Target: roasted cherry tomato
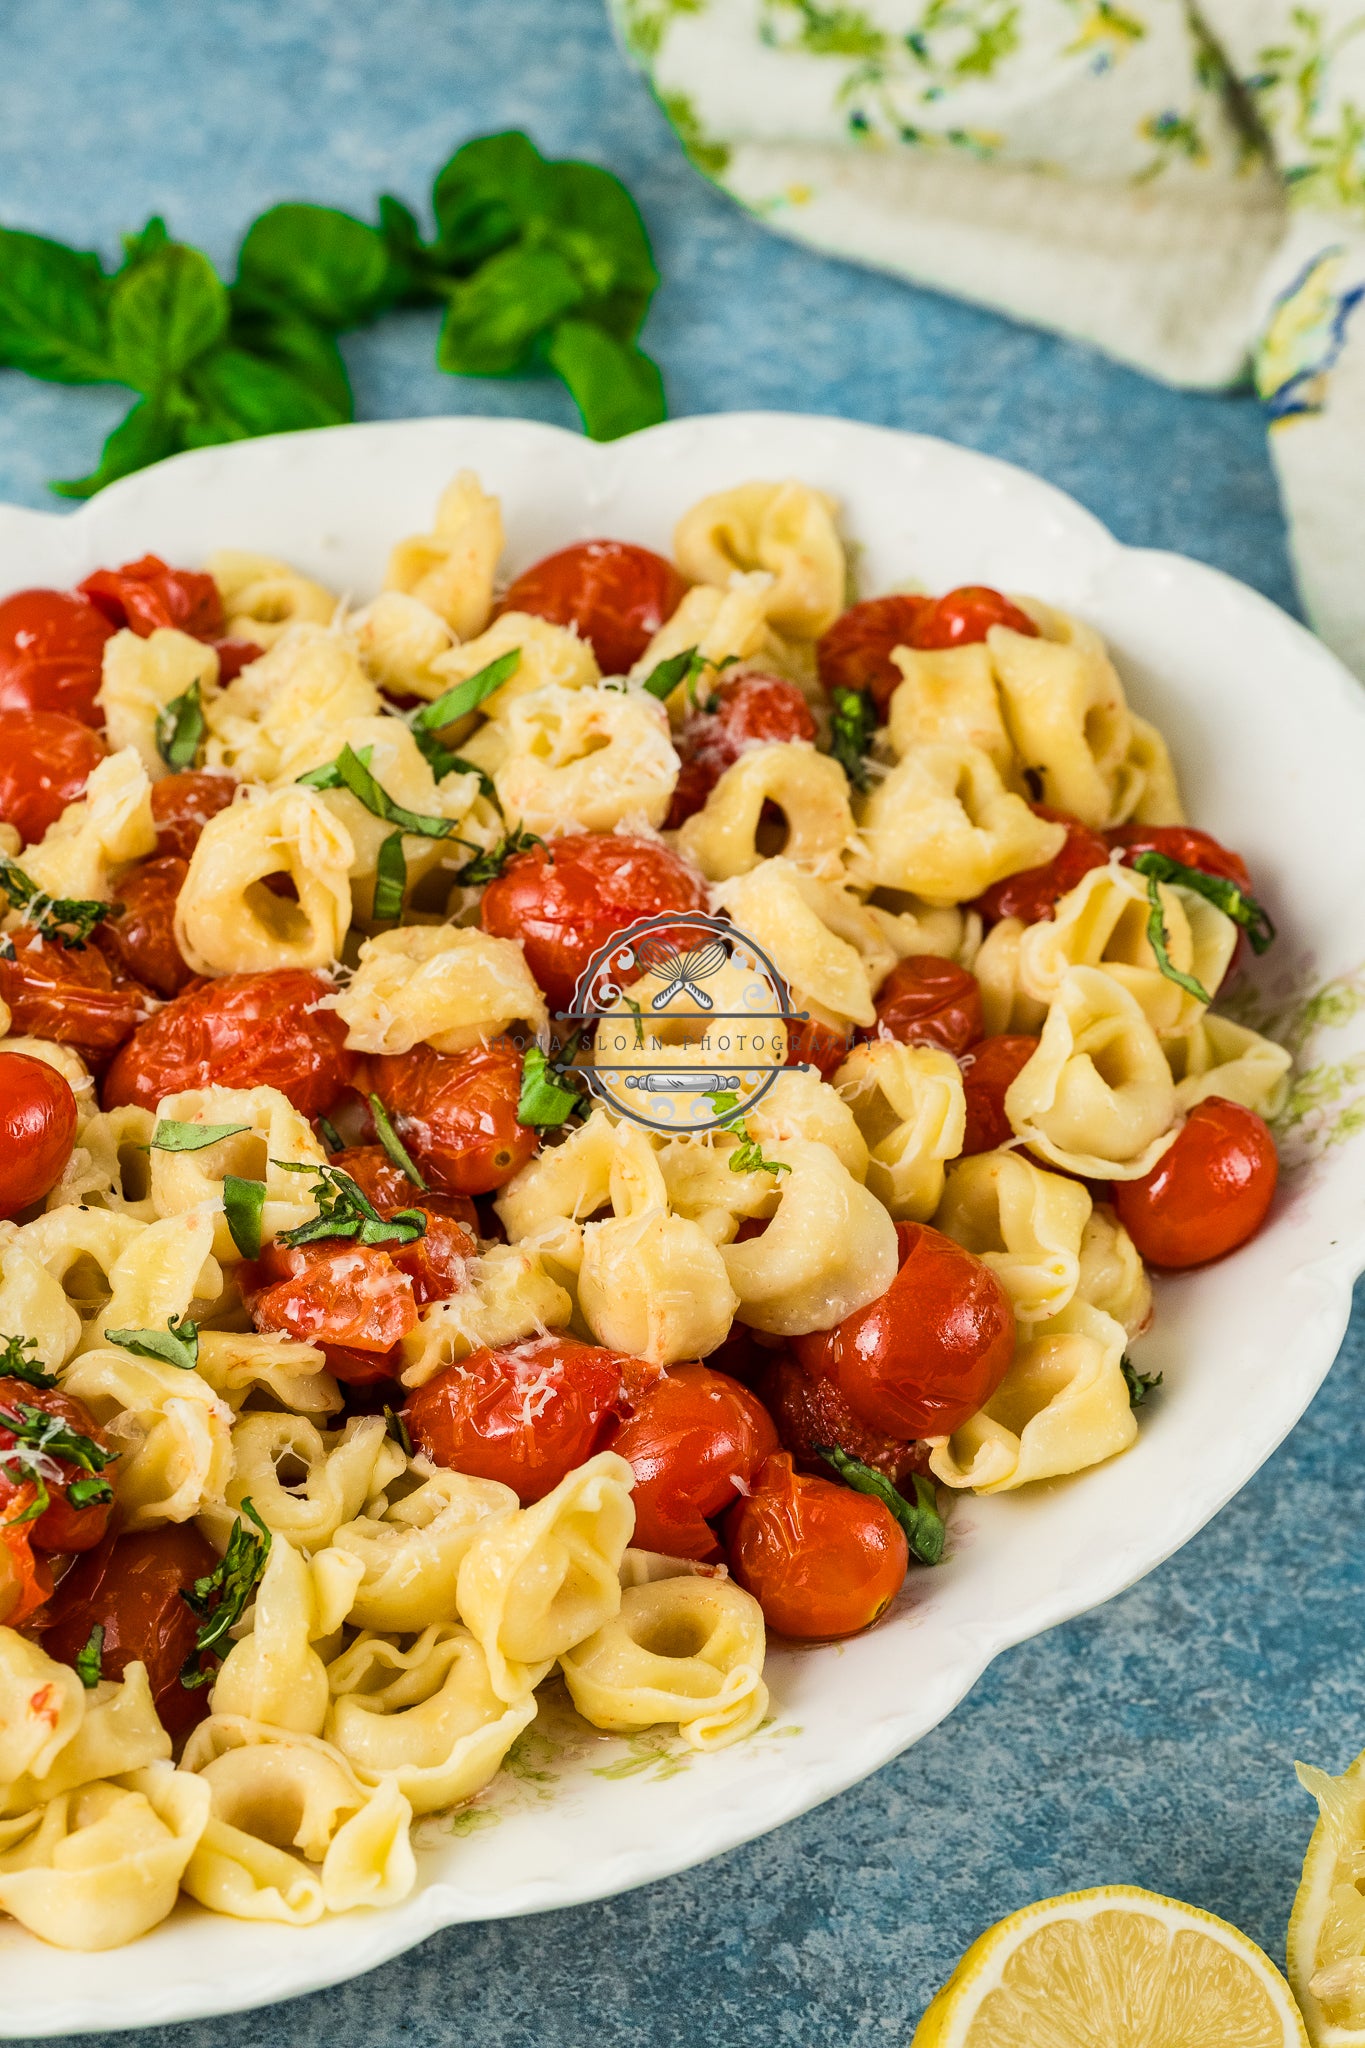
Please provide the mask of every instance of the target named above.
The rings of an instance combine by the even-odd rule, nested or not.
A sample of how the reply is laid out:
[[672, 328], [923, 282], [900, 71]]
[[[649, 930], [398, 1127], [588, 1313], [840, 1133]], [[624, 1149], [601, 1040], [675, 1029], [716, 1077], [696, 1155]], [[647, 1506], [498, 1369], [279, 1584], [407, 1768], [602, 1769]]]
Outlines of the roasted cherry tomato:
[[791, 1638], [826, 1640], [851, 1635], [870, 1625], [883, 1613], [905, 1580], [909, 1555], [906, 1537], [887, 1507], [877, 1499], [819, 1477], [796, 1472], [790, 1455], [778, 1452], [767, 1460], [751, 1493], [732, 1508], [724, 1521], [725, 1555], [735, 1579], [758, 1600], [772, 1629]]
[[[40, 1388], [18, 1378], [0, 1377], [0, 1452], [27, 1451], [42, 1462], [31, 1471], [22, 1457], [0, 1459], [0, 1515], [17, 1490], [41, 1478], [49, 1503], [31, 1524], [33, 1547], [46, 1552], [75, 1552], [93, 1548], [104, 1536], [112, 1510], [112, 1484], [117, 1466], [112, 1456], [96, 1470], [62, 1454], [60, 1449], [37, 1442], [27, 1426], [25, 1411], [41, 1411], [64, 1428], [89, 1441], [101, 1453], [111, 1453], [111, 1445], [82, 1402], [56, 1388]], [[106, 1491], [107, 1498], [82, 1505], [69, 1499], [71, 1485], [84, 1482]]]
[[1110, 829], [1104, 836], [1110, 847], [1121, 847], [1123, 864], [1130, 867], [1142, 852], [1155, 851], [1186, 866], [1232, 881], [1242, 891], [1250, 895], [1252, 888], [1250, 873], [1240, 854], [1224, 847], [1211, 835], [1196, 828], [1181, 825], [1161, 827], [1131, 824]]
[[951, 1434], [990, 1398], [1007, 1372], [1014, 1353], [1015, 1323], [1011, 1302], [998, 1278], [983, 1262], [928, 1225], [902, 1222], [897, 1225], [901, 1264], [887, 1293], [830, 1329], [795, 1338], [792, 1349], [808, 1373], [831, 1379], [866, 1426], [903, 1441]]
[[441, 1054], [422, 1043], [405, 1054], [374, 1057], [367, 1063], [371, 1086], [381, 1097], [403, 1144], [434, 1192], [449, 1196], [485, 1194], [503, 1186], [536, 1151], [539, 1132], [518, 1122], [523, 1056], [512, 1044], [495, 1042], [458, 1054]]
[[164, 777], [153, 784], [151, 796], [152, 816], [158, 832], [156, 851], [158, 857], [175, 855], [188, 863], [207, 820], [232, 803], [239, 785], [231, 775], [186, 771]]
[[57, 711], [0, 709], [0, 821], [17, 828], [25, 845], [39, 841], [68, 805], [82, 797], [90, 773], [106, 755], [105, 745], [89, 725]]
[[237, 1270], [238, 1286], [257, 1330], [276, 1331], [308, 1344], [326, 1342], [364, 1353], [387, 1353], [418, 1324], [411, 1279], [398, 1269], [385, 1247], [324, 1240], [293, 1247], [276, 1241], [264, 1247], [259, 1259], [244, 1262]]
[[581, 1342], [565, 1332], [554, 1331], [511, 1347], [479, 1350], [441, 1372], [411, 1395], [403, 1412], [414, 1446], [437, 1464], [513, 1487], [524, 1506], [544, 1497], [570, 1472], [606, 1446], [614, 1421], [626, 1405], [622, 1354]]
[[195, 977], [180, 952], [174, 933], [175, 906], [189, 868], [185, 860], [173, 855], [144, 861], [126, 872], [118, 883], [120, 910], [96, 927], [95, 943], [124, 975], [134, 978], [165, 1000], [181, 992]]
[[334, 1155], [329, 1163], [352, 1176], [382, 1216], [389, 1217], [401, 1210], [419, 1209], [427, 1219], [424, 1235], [408, 1244], [393, 1243], [384, 1247], [399, 1270], [409, 1275], [418, 1307], [449, 1297], [465, 1285], [467, 1260], [477, 1249], [477, 1214], [468, 1196], [445, 1196], [418, 1189], [391, 1160], [381, 1145], [348, 1148]]
[[529, 968], [553, 1009], [570, 1009], [577, 981], [591, 960], [615, 934], [636, 921], [672, 911], [706, 911], [707, 887], [699, 874], [657, 841], [604, 833], [569, 834], [515, 856], [485, 891], [479, 910], [484, 931], [522, 942]]
[[810, 1017], [803, 1021], [790, 1021], [787, 1026], [787, 1066], [808, 1065], [815, 1069], [822, 1080], [829, 1080], [848, 1056], [854, 1037], [848, 1028], [827, 1023], [817, 1018]]
[[1004, 626], [1029, 637], [1039, 637], [1038, 628], [1026, 614], [995, 589], [982, 586], [962, 586], [951, 591], [929, 605], [916, 620], [910, 645], [921, 650], [936, 650], [983, 642], [993, 626]]
[[538, 562], [515, 579], [503, 599], [499, 610], [526, 612], [575, 629], [591, 644], [603, 674], [610, 676], [624, 675], [641, 656], [654, 635], [679, 604], [688, 586], [669, 562], [644, 547], [612, 540], [594, 540], [575, 544]]
[[110, 1068], [103, 1088], [106, 1109], [132, 1102], [153, 1109], [164, 1094], [217, 1085], [230, 1088], [276, 1087], [308, 1118], [327, 1110], [356, 1073], [358, 1058], [345, 1047], [346, 1028], [334, 1011], [317, 1007], [333, 986], [323, 974], [297, 969], [282, 969], [195, 982], [138, 1029]]
[[966, 1112], [966, 1123], [962, 1156], [993, 1150], [1008, 1142], [1014, 1134], [1004, 1109], [1004, 1097], [1010, 1085], [1038, 1049], [1039, 1038], [1025, 1034], [1004, 1034], [980, 1040], [961, 1055]]
[[116, 629], [127, 627], [143, 638], [160, 628], [173, 628], [194, 637], [211, 640], [222, 633], [224, 618], [220, 594], [211, 575], [172, 567], [153, 554], [115, 569], [99, 569], [78, 585], [79, 592], [93, 604]]
[[103, 649], [115, 629], [87, 599], [73, 593], [44, 589], [22, 590], [0, 603], [0, 711], [56, 711], [97, 729], [104, 721], [95, 700], [102, 681]]
[[1052, 918], [1055, 906], [1089, 871], [1108, 864], [1109, 850], [1104, 838], [1068, 814], [1035, 802], [1028, 807], [1040, 818], [1066, 826], [1067, 838], [1060, 852], [1048, 863], [1016, 872], [993, 885], [973, 905], [988, 926], [1010, 916], [1027, 924]]
[[982, 993], [974, 975], [950, 959], [931, 955], [913, 955], [899, 961], [881, 984], [876, 997], [877, 1026], [858, 1034], [862, 1040], [888, 1036], [906, 1044], [933, 1046], [958, 1056], [983, 1035]]
[[232, 638], [222, 638], [209, 641], [219, 658], [219, 685], [225, 687], [236, 678], [246, 666], [261, 658], [265, 650], [255, 643]]
[[0, 956], [0, 997], [11, 1009], [13, 1034], [44, 1037], [71, 1046], [97, 1061], [115, 1051], [149, 1015], [153, 1004], [148, 991], [117, 973], [97, 947], [68, 948], [43, 938], [32, 927], [23, 926], [6, 935], [13, 945], [13, 957]]
[[50, 1596], [53, 1584], [51, 1567], [41, 1554], [35, 1554], [32, 1540], [33, 1523], [26, 1518], [37, 1499], [37, 1487], [31, 1482], [19, 1487], [0, 1509], [0, 1625], [20, 1629]]
[[721, 1515], [754, 1480], [768, 1455], [778, 1448], [777, 1432], [762, 1403], [739, 1383], [703, 1364], [674, 1365], [641, 1399], [610, 1447], [630, 1463], [637, 1477], [633, 1497], [636, 1514], [634, 1542], [642, 1548], [685, 1558], [718, 1560], [722, 1552], [709, 1520]]
[[817, 724], [799, 687], [787, 679], [758, 672], [725, 679], [689, 717], [674, 740], [683, 765], [666, 824], [674, 830], [701, 808], [723, 772], [753, 745], [816, 740]]
[[1266, 1218], [1278, 1180], [1278, 1155], [1268, 1124], [1251, 1110], [1221, 1097], [1210, 1097], [1196, 1104], [1175, 1140], [1150, 1173], [1140, 1180], [1115, 1183], [1113, 1198], [1119, 1217], [1145, 1261], [1168, 1270], [1195, 1267], [1221, 1258], [1253, 1238]]
[[195, 1669], [195, 1642], [201, 1621], [182, 1595], [215, 1571], [220, 1559], [192, 1521], [106, 1538], [98, 1548], [77, 1559], [60, 1582], [43, 1622], [42, 1646], [50, 1656], [72, 1665], [97, 1625], [102, 1628], [101, 1667], [105, 1678], [121, 1679], [128, 1664], [140, 1661], [146, 1668], [157, 1715], [176, 1741], [209, 1712], [209, 1687], [188, 1688], [180, 1682], [183, 1669]]
[[828, 1478], [834, 1476], [819, 1451], [836, 1447], [879, 1471], [898, 1487], [913, 1473], [927, 1471], [928, 1451], [922, 1443], [890, 1436], [869, 1428], [855, 1413], [832, 1380], [808, 1373], [794, 1357], [784, 1353], [769, 1356], [771, 1360], [757, 1382], [757, 1391], [773, 1419], [782, 1448], [791, 1453], [797, 1468]]
[[891, 658], [894, 648], [916, 645], [913, 635], [920, 616], [932, 608], [933, 600], [919, 595], [900, 594], [859, 602], [843, 613], [817, 643], [818, 674], [823, 687], [832, 694], [837, 688], [870, 691], [879, 713], [885, 716], [892, 695], [904, 679]]
[[0, 1217], [11, 1217], [48, 1194], [62, 1174], [74, 1145], [78, 1110], [72, 1090], [63, 1076], [44, 1062], [21, 1053], [7, 1052], [0, 1044]]

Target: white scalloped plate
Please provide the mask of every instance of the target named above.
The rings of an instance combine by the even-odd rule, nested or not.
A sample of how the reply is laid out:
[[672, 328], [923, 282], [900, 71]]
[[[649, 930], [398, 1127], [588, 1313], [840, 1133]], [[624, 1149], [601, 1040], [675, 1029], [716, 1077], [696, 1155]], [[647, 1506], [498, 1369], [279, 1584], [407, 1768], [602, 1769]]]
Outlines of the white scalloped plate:
[[[344, 1916], [301, 1931], [230, 1921], [187, 1906], [132, 1949], [61, 1960], [7, 1921], [0, 1929], [0, 2036], [44, 2035], [158, 2024], [263, 2004], [333, 1984], [382, 1963], [445, 1925], [577, 1904], [664, 1877], [766, 1832], [874, 1771], [945, 1717], [1000, 1650], [1114, 1596], [1182, 1545], [1254, 1474], [1304, 1410], [1335, 1356], [1365, 1253], [1365, 1147], [1352, 1142], [1351, 1072], [1340, 1063], [1365, 1040], [1365, 983], [1349, 978], [1365, 958], [1365, 695], [1322, 646], [1263, 598], [1216, 572], [1172, 555], [1124, 549], [1074, 501], [1017, 469], [938, 441], [832, 419], [737, 414], [679, 421], [605, 447], [545, 426], [471, 418], [365, 425], [188, 454], [115, 486], [70, 518], [0, 508], [0, 588], [63, 583], [150, 550], [191, 565], [220, 544], [280, 555], [358, 600], [377, 589], [391, 541], [426, 526], [438, 493], [457, 467], [472, 466], [503, 501], [513, 571], [572, 539], [606, 533], [667, 549], [674, 518], [700, 495], [754, 477], [798, 476], [839, 499], [867, 594], [913, 579], [934, 590], [974, 581], [1035, 593], [1094, 622], [1111, 644], [1135, 704], [1169, 734], [1193, 818], [1244, 851], [1284, 935], [1271, 957], [1306, 1057], [1322, 1058], [1291, 1141], [1295, 1160], [1268, 1230], [1231, 1263], [1159, 1285], [1157, 1324], [1140, 1360], [1167, 1377], [1130, 1454], [1079, 1479], [959, 1507], [948, 1564], [920, 1574], [884, 1625], [845, 1646], [771, 1657], [775, 1725], [745, 1745], [704, 1760], [681, 1754], [676, 1741], [587, 1737], [553, 1713], [524, 1737], [516, 1768], [457, 1823], [423, 1822], [420, 1889], [398, 1909]], [[1290, 1000], [1332, 977], [1345, 977], [1336, 1001], [1312, 1011]]]

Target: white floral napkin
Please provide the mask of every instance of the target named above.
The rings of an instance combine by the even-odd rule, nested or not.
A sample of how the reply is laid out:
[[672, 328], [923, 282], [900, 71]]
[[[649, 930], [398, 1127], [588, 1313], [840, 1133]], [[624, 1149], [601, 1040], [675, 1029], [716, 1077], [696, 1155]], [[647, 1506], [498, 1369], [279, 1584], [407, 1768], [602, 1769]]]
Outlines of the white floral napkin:
[[1365, 6], [1346, 0], [881, 0], [608, 0], [624, 38], [697, 166], [774, 229], [1093, 343], [1145, 372], [1185, 386], [1218, 387], [1252, 376], [1265, 402], [1304, 598], [1318, 630], [1364, 676], [1365, 669], [1365, 165]]

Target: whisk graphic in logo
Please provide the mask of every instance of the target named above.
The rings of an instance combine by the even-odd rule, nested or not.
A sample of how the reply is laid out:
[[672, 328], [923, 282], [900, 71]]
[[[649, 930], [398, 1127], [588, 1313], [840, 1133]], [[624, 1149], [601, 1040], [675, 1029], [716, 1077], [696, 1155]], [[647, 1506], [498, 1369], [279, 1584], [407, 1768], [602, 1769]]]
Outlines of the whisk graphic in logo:
[[804, 1021], [807, 1013], [794, 1011], [785, 981], [768, 955], [747, 933], [717, 917], [674, 913], [638, 921], [620, 930], [593, 958], [577, 983], [573, 1008], [560, 1019], [579, 1028], [576, 1068], [595, 1095], [617, 1114], [672, 1136], [728, 1125], [762, 1098], [786, 1063], [790, 1024]]

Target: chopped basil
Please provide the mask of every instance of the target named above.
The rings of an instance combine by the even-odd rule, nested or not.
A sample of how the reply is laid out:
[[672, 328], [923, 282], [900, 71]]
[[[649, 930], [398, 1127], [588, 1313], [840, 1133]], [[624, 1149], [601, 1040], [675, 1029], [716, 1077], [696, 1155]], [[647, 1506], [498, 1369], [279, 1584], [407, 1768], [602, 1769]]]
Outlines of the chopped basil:
[[230, 1137], [249, 1131], [252, 1127], [247, 1124], [208, 1124], [171, 1120], [161, 1120], [156, 1124], [151, 1142], [151, 1149], [169, 1152], [195, 1152]]
[[163, 1362], [182, 1370], [193, 1371], [198, 1365], [199, 1327], [186, 1315], [180, 1318], [170, 1317], [166, 1330], [140, 1329], [104, 1330], [105, 1341], [129, 1350], [134, 1355]]
[[681, 683], [692, 678], [708, 665], [695, 645], [660, 661], [642, 681], [641, 688], [650, 695], [662, 701], [667, 699]]
[[870, 782], [866, 759], [870, 742], [877, 725], [876, 708], [869, 693], [846, 688], [836, 688], [832, 694], [831, 737], [830, 752], [843, 768], [854, 788], [860, 791], [866, 790]]
[[393, 1163], [419, 1191], [427, 1192], [428, 1185], [399, 1138], [388, 1113], [380, 1097], [372, 1091], [368, 1099], [377, 1134], [384, 1149]]
[[[97, 924], [123, 906], [87, 899], [71, 899], [49, 896], [8, 856], [0, 854], [0, 886], [14, 911], [18, 913], [46, 939], [72, 951], [83, 950]], [[3, 957], [14, 958], [12, 941], [6, 941], [9, 950]]]
[[17, 1379], [37, 1388], [50, 1390], [59, 1384], [57, 1376], [47, 1371], [35, 1357], [29, 1358], [26, 1353], [37, 1351], [36, 1340], [25, 1336], [6, 1336], [0, 1344], [0, 1379], [6, 1378]]
[[1128, 1392], [1131, 1407], [1135, 1409], [1143, 1405], [1149, 1394], [1162, 1385], [1165, 1374], [1145, 1375], [1137, 1371], [1126, 1353], [1121, 1360], [1121, 1369]]
[[86, 1690], [94, 1689], [103, 1679], [102, 1658], [106, 1627], [98, 1623], [93, 1626], [85, 1643], [74, 1659], [74, 1668]]
[[740, 1140], [730, 1155], [728, 1163], [732, 1172], [768, 1172], [774, 1174], [792, 1171], [787, 1163], [765, 1159], [760, 1143], [752, 1138], [742, 1117], [739, 1097], [732, 1092], [708, 1094], [708, 1099], [719, 1126]]
[[372, 914], [375, 922], [395, 921], [401, 918], [407, 885], [407, 866], [403, 846], [403, 832], [397, 829], [382, 841], [377, 858]]
[[566, 1068], [550, 1059], [534, 1043], [526, 1050], [517, 1115], [518, 1122], [529, 1128], [547, 1129], [560, 1127], [585, 1109], [584, 1098], [580, 1092], [564, 1085], [558, 1077]]
[[330, 1152], [337, 1153], [345, 1149], [341, 1136], [329, 1119], [319, 1114], [315, 1121], [325, 1144]]
[[357, 752], [347, 743], [335, 760], [297, 778], [298, 784], [320, 790], [345, 788], [373, 815], [398, 827], [402, 833], [431, 838], [454, 837], [454, 820], [414, 812], [396, 802], [382, 787], [368, 765], [369, 747]]
[[89, 1437], [73, 1430], [62, 1417], [39, 1407], [21, 1402], [12, 1407], [0, 1404], [0, 1426], [14, 1437], [16, 1446], [31, 1450], [40, 1456], [65, 1460], [87, 1473], [97, 1474], [118, 1458], [118, 1452], [104, 1450]]
[[1266, 951], [1276, 936], [1276, 928], [1268, 913], [1255, 897], [1243, 891], [1230, 878], [1214, 875], [1180, 862], [1153, 849], [1137, 854], [1132, 863], [1134, 870], [1148, 878], [1150, 891], [1151, 880], [1177, 884], [1201, 895], [1221, 910], [1245, 931], [1253, 951], [1259, 956]]
[[400, 1210], [387, 1220], [378, 1213], [356, 1181], [342, 1170], [327, 1165], [313, 1166], [295, 1162], [273, 1161], [284, 1170], [315, 1175], [312, 1193], [318, 1204], [318, 1216], [294, 1229], [280, 1233], [277, 1241], [290, 1247], [330, 1239], [346, 1239], [368, 1246], [411, 1243], [425, 1234], [427, 1218], [421, 1209]]
[[193, 767], [206, 730], [206, 724], [197, 679], [179, 696], [169, 701], [159, 713], [156, 722], [156, 744], [161, 757], [172, 770], [185, 770]]
[[413, 1447], [408, 1427], [402, 1413], [386, 1405], [383, 1409], [387, 1434], [402, 1450], [407, 1457], [413, 1456]]
[[476, 709], [514, 674], [520, 665], [521, 650], [517, 648], [504, 653], [475, 674], [455, 685], [436, 700], [417, 711], [409, 720], [414, 735], [438, 732]]
[[455, 878], [458, 884], [469, 887], [482, 886], [500, 876], [507, 864], [514, 856], [546, 843], [539, 835], [524, 830], [514, 824], [492, 849], [478, 852], [457, 871]]
[[1168, 937], [1160, 895], [1160, 882], [1156, 873], [1147, 873], [1146, 878], [1150, 909], [1147, 927], [1147, 938], [1162, 974], [1201, 1003], [1207, 1005], [1212, 999], [1209, 993], [1196, 978], [1177, 969], [1169, 958]]
[[203, 1653], [215, 1651], [241, 1617], [263, 1573], [272, 1547], [272, 1534], [256, 1512], [249, 1497], [239, 1505], [260, 1534], [254, 1534], [239, 1518], [222, 1560], [212, 1573], [195, 1581], [192, 1589], [182, 1590], [182, 1597], [201, 1621], [193, 1650], [181, 1673], [181, 1684], [191, 1690], [212, 1682], [216, 1672], [194, 1669]]
[[235, 1247], [244, 1258], [255, 1259], [260, 1254], [263, 1212], [266, 1193], [265, 1182], [226, 1175], [222, 1184], [224, 1213]]
[[96, 1504], [105, 1504], [113, 1500], [113, 1489], [106, 1480], [96, 1477], [90, 1477], [71, 1482], [67, 1488], [67, 1498], [70, 1505], [77, 1509]]
[[837, 1446], [815, 1446], [817, 1454], [827, 1462], [848, 1486], [881, 1501], [890, 1511], [904, 1532], [912, 1555], [921, 1563], [932, 1566], [940, 1562], [944, 1553], [947, 1529], [938, 1510], [934, 1485], [920, 1474], [912, 1475], [916, 1498], [911, 1502], [882, 1474]]

